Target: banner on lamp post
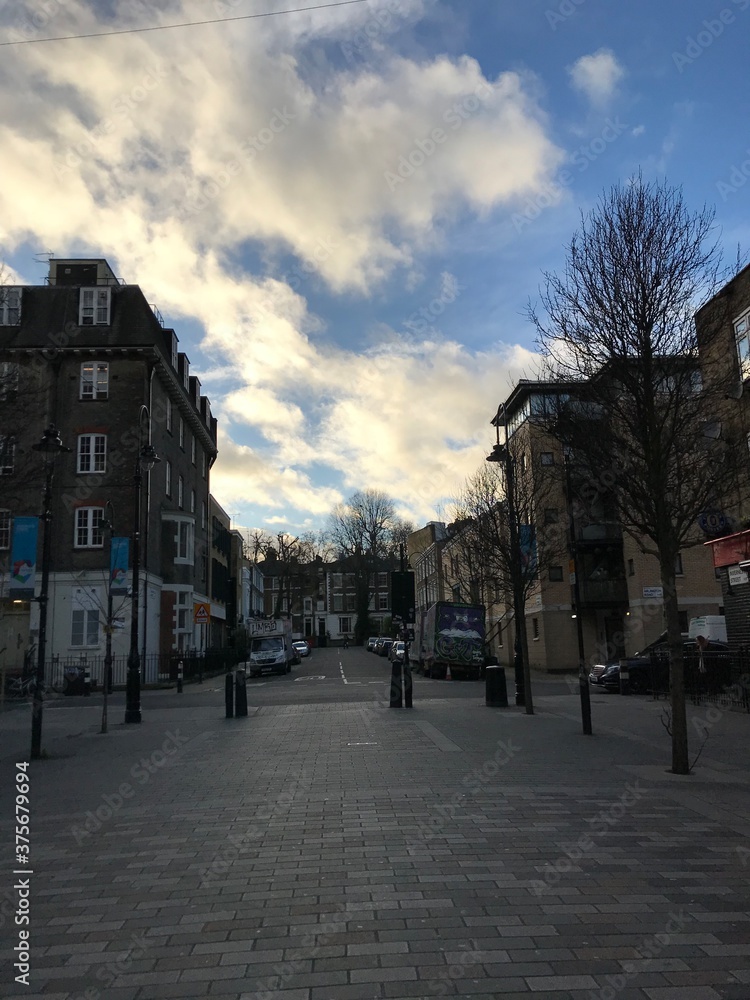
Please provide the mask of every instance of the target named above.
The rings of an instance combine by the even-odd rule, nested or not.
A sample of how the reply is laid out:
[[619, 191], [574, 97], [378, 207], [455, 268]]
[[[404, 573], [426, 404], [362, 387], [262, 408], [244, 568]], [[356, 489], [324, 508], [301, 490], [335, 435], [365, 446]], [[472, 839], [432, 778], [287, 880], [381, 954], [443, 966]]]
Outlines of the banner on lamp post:
[[39, 521], [39, 517], [14, 517], [12, 530], [9, 596], [16, 599], [26, 599], [33, 598], [36, 580], [36, 559]]
[[112, 537], [111, 542], [110, 567], [110, 593], [114, 596], [126, 595], [129, 591], [126, 585], [129, 556], [129, 537]]

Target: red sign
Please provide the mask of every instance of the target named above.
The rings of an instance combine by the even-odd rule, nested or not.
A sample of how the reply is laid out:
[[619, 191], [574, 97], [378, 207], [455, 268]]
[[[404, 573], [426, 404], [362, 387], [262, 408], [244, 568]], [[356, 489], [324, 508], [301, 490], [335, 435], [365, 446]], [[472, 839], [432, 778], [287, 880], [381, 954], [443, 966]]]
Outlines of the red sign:
[[731, 566], [750, 559], [750, 531], [744, 531], [703, 543], [712, 546], [713, 563], [715, 568]]

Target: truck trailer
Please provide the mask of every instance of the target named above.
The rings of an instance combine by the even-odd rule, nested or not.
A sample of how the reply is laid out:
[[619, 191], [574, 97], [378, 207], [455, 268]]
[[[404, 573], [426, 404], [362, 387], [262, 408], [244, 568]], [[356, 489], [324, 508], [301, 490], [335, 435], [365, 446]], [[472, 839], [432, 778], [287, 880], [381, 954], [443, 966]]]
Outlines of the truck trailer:
[[440, 601], [431, 606], [424, 616], [420, 646], [420, 664], [428, 677], [445, 679], [449, 667], [453, 678], [479, 679], [485, 659], [485, 606]]

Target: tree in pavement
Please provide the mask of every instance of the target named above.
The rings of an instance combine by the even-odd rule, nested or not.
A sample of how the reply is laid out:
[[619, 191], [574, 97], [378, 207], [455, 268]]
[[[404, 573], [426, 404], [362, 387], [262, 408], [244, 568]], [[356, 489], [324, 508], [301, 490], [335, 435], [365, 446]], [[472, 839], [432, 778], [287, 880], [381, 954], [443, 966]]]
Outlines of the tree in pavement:
[[730, 344], [698, 343], [694, 318], [698, 305], [713, 295], [720, 282], [721, 255], [714, 237], [713, 210], [688, 211], [680, 190], [662, 182], [647, 183], [639, 176], [604, 193], [571, 241], [562, 273], [545, 273], [541, 297], [542, 311], [530, 305], [550, 379], [569, 384], [569, 394], [561, 394], [549, 426], [569, 450], [572, 462], [591, 484], [605, 483], [624, 530], [658, 560], [670, 649], [673, 773], [689, 772], [683, 653], [674, 574], [679, 550], [699, 541], [695, 523], [701, 513], [719, 506], [738, 483], [741, 449], [728, 440], [727, 397], [737, 390], [737, 371], [725, 363]]

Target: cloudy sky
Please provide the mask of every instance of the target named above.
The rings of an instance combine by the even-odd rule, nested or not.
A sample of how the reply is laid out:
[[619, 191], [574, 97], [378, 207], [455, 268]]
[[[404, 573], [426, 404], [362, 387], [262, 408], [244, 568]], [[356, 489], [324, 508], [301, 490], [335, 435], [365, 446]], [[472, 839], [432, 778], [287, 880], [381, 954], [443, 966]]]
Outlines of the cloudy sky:
[[[481, 464], [493, 441], [491, 417], [518, 377], [534, 377], [537, 354], [525, 304], [536, 295], [542, 271], [561, 267], [566, 243], [603, 188], [636, 173], [682, 185], [690, 206], [716, 205], [718, 233], [730, 261], [750, 248], [750, 103], [747, 67], [750, 0], [628, 0], [371, 0], [271, 16], [250, 16], [312, 6], [316, 0], [0, 0], [0, 254], [22, 282], [41, 283], [47, 271], [37, 255], [106, 257], [125, 280], [138, 284], [176, 330], [220, 422], [220, 450], [211, 489], [238, 525], [299, 532], [323, 524], [332, 505], [362, 487], [382, 488], [396, 499], [400, 513], [420, 523], [443, 515], [465, 476]], [[216, 19], [218, 23], [55, 41], [41, 39]]]

